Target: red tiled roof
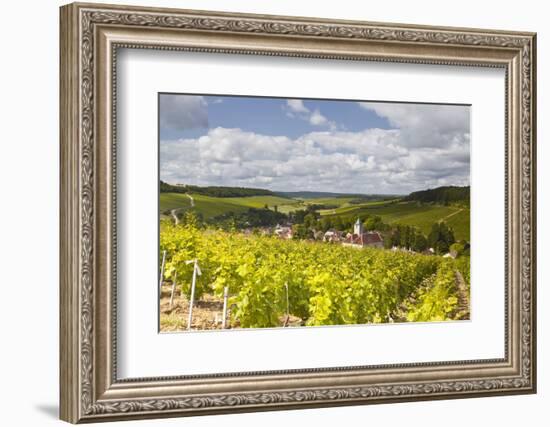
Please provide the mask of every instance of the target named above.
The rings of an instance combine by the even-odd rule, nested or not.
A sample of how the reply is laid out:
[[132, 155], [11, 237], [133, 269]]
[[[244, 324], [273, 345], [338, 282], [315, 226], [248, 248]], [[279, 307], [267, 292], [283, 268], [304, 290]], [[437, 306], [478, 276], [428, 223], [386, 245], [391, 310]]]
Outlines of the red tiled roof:
[[363, 243], [365, 244], [380, 243], [382, 242], [381, 235], [380, 237], [379, 233], [363, 233]]
[[361, 235], [353, 234], [349, 239], [350, 243], [357, 244], [361, 244], [365, 245], [372, 244], [381, 243], [383, 242], [381, 237], [379, 233], [373, 232], [366, 232]]

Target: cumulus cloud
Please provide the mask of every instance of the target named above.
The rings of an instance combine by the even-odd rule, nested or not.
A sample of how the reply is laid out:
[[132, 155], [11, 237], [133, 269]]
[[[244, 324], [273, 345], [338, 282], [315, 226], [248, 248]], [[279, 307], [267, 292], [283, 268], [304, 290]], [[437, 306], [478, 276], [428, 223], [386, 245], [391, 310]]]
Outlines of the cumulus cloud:
[[401, 131], [402, 144], [409, 146], [422, 147], [438, 147], [453, 144], [469, 146], [470, 113], [469, 107], [448, 105], [379, 103], [359, 102], [359, 106], [363, 109], [375, 112], [379, 117], [386, 118], [391, 125]]
[[160, 110], [162, 113], [160, 119], [161, 128], [176, 130], [185, 130], [203, 128], [208, 128], [208, 117], [207, 104], [204, 97], [194, 95], [190, 96], [182, 95], [161, 94], [160, 99]]
[[289, 99], [286, 103], [286, 113], [288, 117], [295, 118], [297, 117], [304, 120], [308, 121], [311, 125], [325, 127], [331, 130], [336, 130], [337, 126], [335, 122], [329, 120], [322, 114], [318, 108], [312, 111], [304, 105], [303, 101], [298, 99]]
[[296, 113], [309, 113], [310, 111], [304, 104], [302, 100], [296, 99], [291, 99], [287, 100], [287, 106], [290, 111]]
[[328, 124], [328, 122], [327, 118], [320, 113], [319, 109], [316, 109], [311, 115], [309, 118], [309, 122], [313, 125], [318, 125], [316, 126]]
[[161, 141], [161, 179], [173, 183], [259, 187], [282, 191], [302, 190], [359, 193], [406, 193], [420, 189], [445, 185], [469, 185], [469, 137], [459, 140], [451, 139], [437, 146], [411, 144], [410, 140], [403, 139], [403, 129], [368, 129], [358, 132], [350, 132], [337, 130], [310, 132], [297, 138], [264, 135], [235, 128], [219, 128], [209, 129], [207, 134], [198, 138]]

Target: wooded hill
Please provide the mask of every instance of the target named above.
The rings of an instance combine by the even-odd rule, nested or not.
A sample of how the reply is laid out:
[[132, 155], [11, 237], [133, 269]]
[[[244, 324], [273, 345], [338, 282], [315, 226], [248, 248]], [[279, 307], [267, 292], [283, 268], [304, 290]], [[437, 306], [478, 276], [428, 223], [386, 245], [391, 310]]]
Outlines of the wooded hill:
[[238, 197], [261, 196], [272, 196], [276, 195], [272, 191], [263, 189], [238, 187], [212, 186], [206, 186], [206, 187], [190, 185], [173, 185], [166, 183], [161, 180], [160, 183], [160, 193], [186, 193], [199, 194], [214, 197]]
[[414, 192], [405, 198], [405, 200], [412, 201], [417, 201], [425, 203], [433, 203], [447, 205], [457, 203], [469, 205], [470, 203], [470, 186], [458, 187], [460, 186], [444, 186], [442, 187]]

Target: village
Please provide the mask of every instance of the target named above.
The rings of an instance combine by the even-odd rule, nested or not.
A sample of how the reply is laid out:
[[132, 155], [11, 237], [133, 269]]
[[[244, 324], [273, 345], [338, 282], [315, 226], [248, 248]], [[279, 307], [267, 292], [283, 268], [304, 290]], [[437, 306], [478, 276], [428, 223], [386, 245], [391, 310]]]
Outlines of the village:
[[384, 231], [370, 230], [365, 230], [364, 225], [358, 217], [353, 225], [353, 232], [339, 230], [331, 228], [326, 231], [312, 229], [307, 232], [308, 237], [304, 238], [304, 233], [300, 231], [298, 227], [304, 227], [303, 224], [279, 223], [272, 227], [267, 226], [254, 228], [246, 228], [242, 230], [243, 234], [250, 235], [250, 234], [273, 235], [283, 240], [300, 239], [331, 244], [336, 244], [347, 247], [358, 248], [367, 248], [389, 249], [393, 251], [412, 252], [421, 253], [425, 255], [434, 255], [439, 252], [440, 255], [446, 258], [456, 258], [463, 253], [464, 250], [469, 250], [469, 244], [460, 244], [456, 243], [448, 245], [446, 250], [440, 252], [426, 244], [414, 248], [410, 245], [402, 245], [397, 242], [392, 234], [395, 230]]
[[[368, 247], [384, 248], [383, 238], [379, 231], [365, 231], [362, 223], [358, 217], [354, 225], [353, 233], [330, 229], [324, 232], [321, 230], [312, 230], [312, 236], [313, 240], [331, 243], [338, 243], [344, 246], [357, 247]], [[278, 224], [273, 228], [272, 233], [283, 239], [292, 239], [294, 236], [293, 228], [291, 224], [282, 225]]]

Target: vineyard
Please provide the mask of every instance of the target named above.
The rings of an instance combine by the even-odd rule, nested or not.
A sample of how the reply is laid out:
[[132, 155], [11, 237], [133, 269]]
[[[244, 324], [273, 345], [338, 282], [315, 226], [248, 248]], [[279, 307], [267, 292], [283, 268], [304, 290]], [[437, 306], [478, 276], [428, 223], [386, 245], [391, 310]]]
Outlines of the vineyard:
[[[297, 319], [296, 324], [307, 326], [356, 324], [413, 321], [435, 321], [465, 319], [469, 318], [469, 256], [455, 259], [405, 252], [368, 248], [356, 249], [338, 245], [301, 240], [282, 240], [278, 237], [201, 228], [191, 219], [177, 226], [167, 220], [161, 222], [160, 237], [160, 255], [165, 254], [162, 282], [167, 286], [176, 282], [180, 294], [185, 300], [191, 293], [191, 285], [196, 272], [193, 260], [200, 266], [200, 275], [195, 278], [194, 301], [218, 302], [214, 305], [218, 311], [224, 298], [224, 291], [227, 296], [227, 328], [253, 328], [287, 326], [289, 319]], [[161, 331], [166, 323], [162, 318], [170, 315], [170, 309], [161, 303]], [[180, 329], [185, 329], [185, 316], [181, 316]], [[219, 326], [213, 325], [193, 328], [211, 329]]]

